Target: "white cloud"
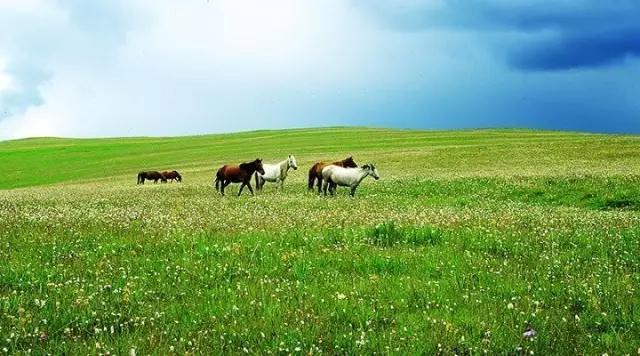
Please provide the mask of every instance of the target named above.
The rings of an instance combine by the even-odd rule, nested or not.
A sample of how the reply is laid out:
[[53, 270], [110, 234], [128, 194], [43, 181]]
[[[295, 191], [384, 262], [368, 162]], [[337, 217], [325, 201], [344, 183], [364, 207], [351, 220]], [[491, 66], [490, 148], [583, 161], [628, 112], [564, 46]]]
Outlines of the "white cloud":
[[[30, 43], [57, 43], [52, 47], [14, 49], [12, 53], [28, 58], [31, 65], [47, 74], [47, 78], [31, 86], [42, 100], [0, 125], [0, 137], [48, 135], [76, 136], [129, 135], [161, 134], [166, 135], [291, 126], [302, 126], [340, 123], [349, 116], [350, 97], [360, 97], [374, 87], [413, 79], [413, 75], [388, 69], [417, 59], [399, 56], [397, 51], [411, 45], [393, 33], [381, 32], [347, 2], [339, 0], [314, 1], [278, 0], [266, 2], [261, 0], [171, 1], [139, 1], [126, 3], [127, 11], [106, 12], [113, 14], [127, 13], [138, 22], [103, 20], [108, 24], [126, 24], [127, 28], [113, 29], [123, 33], [119, 41], [104, 41], [104, 32], [112, 28], [86, 27], [74, 22], [76, 9], [60, 6], [45, 9], [30, 8], [36, 18], [52, 16], [51, 22], [41, 25], [49, 28], [40, 38], [31, 38]], [[17, 31], [28, 37], [30, 30], [18, 27]], [[438, 55], [421, 53], [433, 61]], [[427, 43], [438, 39], [424, 35]]]
[[[40, 134], [74, 136], [164, 134], [222, 131], [296, 124], [283, 121], [288, 114], [303, 111], [291, 107], [313, 102], [313, 98], [341, 86], [345, 89], [365, 86], [367, 81], [379, 80], [385, 75], [381, 71], [371, 77], [371, 71], [377, 68], [375, 41], [365, 22], [344, 1], [305, 2], [293, 0], [218, 0], [210, 2], [195, 0], [178, 4], [172, 1], [141, 1], [128, 3], [128, 11], [142, 20], [126, 29], [120, 42], [101, 43], [101, 28], [86, 29], [73, 22], [72, 10], [61, 5], [45, 9], [26, 5], [20, 15], [28, 19], [51, 18], [51, 23], [43, 22], [44, 32], [35, 38], [27, 26], [17, 26], [15, 30], [29, 45], [21, 47], [13, 42], [10, 51], [15, 58], [26, 57], [29, 64], [47, 74], [47, 79], [33, 85], [43, 101], [0, 124], [0, 137], [32, 136]], [[47, 43], [52, 41], [57, 45], [31, 48], [30, 44]], [[374, 56], [369, 63], [362, 62], [363, 54]]]
[[6, 63], [1, 57], [0, 60], [0, 93], [7, 90], [11, 88], [12, 82], [11, 76], [6, 72]]
[[[143, 0], [96, 2], [70, 0], [0, 0], [0, 54], [6, 63], [0, 70], [0, 107], [8, 108], [9, 115], [0, 116], [0, 139], [41, 135], [76, 136], [170, 135], [243, 130], [247, 129], [345, 124], [389, 125], [418, 127], [505, 126], [534, 122], [538, 116], [552, 122], [562, 115], [597, 117], [611, 103], [625, 95], [613, 95], [626, 89], [625, 83], [600, 94], [600, 105], [595, 108], [577, 104], [582, 101], [575, 88], [590, 88], [601, 91], [593, 78], [609, 77], [607, 72], [591, 78], [585, 75], [527, 76], [512, 72], [494, 58], [487, 43], [511, 40], [499, 34], [496, 39], [472, 32], [458, 32], [440, 28], [417, 31], [399, 31], [379, 24], [379, 20], [360, 8], [358, 1], [338, 0], [309, 1], [295, 0], [221, 0], [149, 1]], [[397, 3], [409, 8], [418, 3], [436, 8], [442, 6], [440, 1], [401, 0]], [[549, 87], [563, 88], [562, 95], [554, 94], [558, 101], [549, 101]], [[627, 118], [638, 112], [635, 106], [626, 112]]]

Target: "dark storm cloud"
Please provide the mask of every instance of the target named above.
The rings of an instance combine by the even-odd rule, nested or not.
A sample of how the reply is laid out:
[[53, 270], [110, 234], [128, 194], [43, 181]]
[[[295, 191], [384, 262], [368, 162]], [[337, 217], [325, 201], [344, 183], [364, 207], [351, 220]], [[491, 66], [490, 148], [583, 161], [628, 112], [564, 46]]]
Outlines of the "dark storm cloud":
[[[358, 5], [366, 9], [385, 25], [397, 30], [416, 31], [434, 28], [492, 33], [494, 39], [490, 45], [499, 47], [507, 62], [515, 68], [523, 70], [558, 70], [582, 67], [597, 67], [615, 64], [629, 57], [640, 56], [640, 1], [634, 0], [605, 1], [599, 0], [546, 1], [538, 0], [506, 1], [491, 0], [469, 1], [453, 0], [431, 1], [408, 0], [404, 1], [356, 0]], [[510, 39], [514, 33], [524, 35], [517, 43]]]
[[582, 67], [594, 67], [614, 64], [629, 57], [640, 55], [640, 27], [636, 28], [614, 29], [607, 29], [599, 31], [586, 31], [578, 33], [566, 34], [555, 39], [542, 41], [511, 50], [509, 59], [510, 64], [517, 68], [525, 70], [555, 70]]

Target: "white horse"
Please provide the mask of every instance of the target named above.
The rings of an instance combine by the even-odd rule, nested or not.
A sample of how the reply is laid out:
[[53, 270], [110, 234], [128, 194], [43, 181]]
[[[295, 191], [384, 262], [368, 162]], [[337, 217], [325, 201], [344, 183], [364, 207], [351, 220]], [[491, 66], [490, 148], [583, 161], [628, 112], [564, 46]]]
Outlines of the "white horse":
[[324, 195], [327, 195], [327, 187], [332, 196], [335, 195], [336, 186], [346, 186], [351, 188], [350, 195], [353, 197], [358, 186], [366, 177], [370, 175], [377, 181], [380, 177], [377, 170], [373, 164], [367, 164], [357, 168], [345, 168], [334, 165], [330, 165], [323, 168], [322, 173], [324, 183], [323, 185]]
[[272, 182], [276, 183], [276, 188], [282, 190], [284, 181], [288, 174], [289, 169], [292, 168], [295, 170], [298, 168], [296, 160], [293, 155], [289, 155], [287, 159], [276, 164], [263, 164], [264, 174], [260, 174], [257, 170], [255, 174], [256, 186], [256, 190], [261, 190], [265, 183], [266, 182]]

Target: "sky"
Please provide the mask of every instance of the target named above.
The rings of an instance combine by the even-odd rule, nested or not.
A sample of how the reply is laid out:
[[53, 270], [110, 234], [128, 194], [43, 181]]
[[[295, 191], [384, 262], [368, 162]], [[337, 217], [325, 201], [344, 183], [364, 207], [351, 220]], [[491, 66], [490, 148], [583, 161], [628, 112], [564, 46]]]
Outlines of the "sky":
[[350, 125], [403, 128], [442, 129], [509, 127], [640, 134], [640, 0], [561, 0], [345, 0], [0, 0], [0, 139], [42, 136], [87, 137], [120, 136], [172, 136], [262, 129]]

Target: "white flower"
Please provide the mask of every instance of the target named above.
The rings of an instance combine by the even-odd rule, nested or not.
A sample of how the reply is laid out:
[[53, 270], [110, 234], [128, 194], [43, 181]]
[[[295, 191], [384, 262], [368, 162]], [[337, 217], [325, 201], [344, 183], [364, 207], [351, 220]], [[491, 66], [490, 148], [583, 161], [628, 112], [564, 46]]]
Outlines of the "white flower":
[[527, 328], [523, 334], [523, 336], [525, 339], [529, 339], [534, 337], [538, 334], [537, 333], [534, 329], [530, 328]]

